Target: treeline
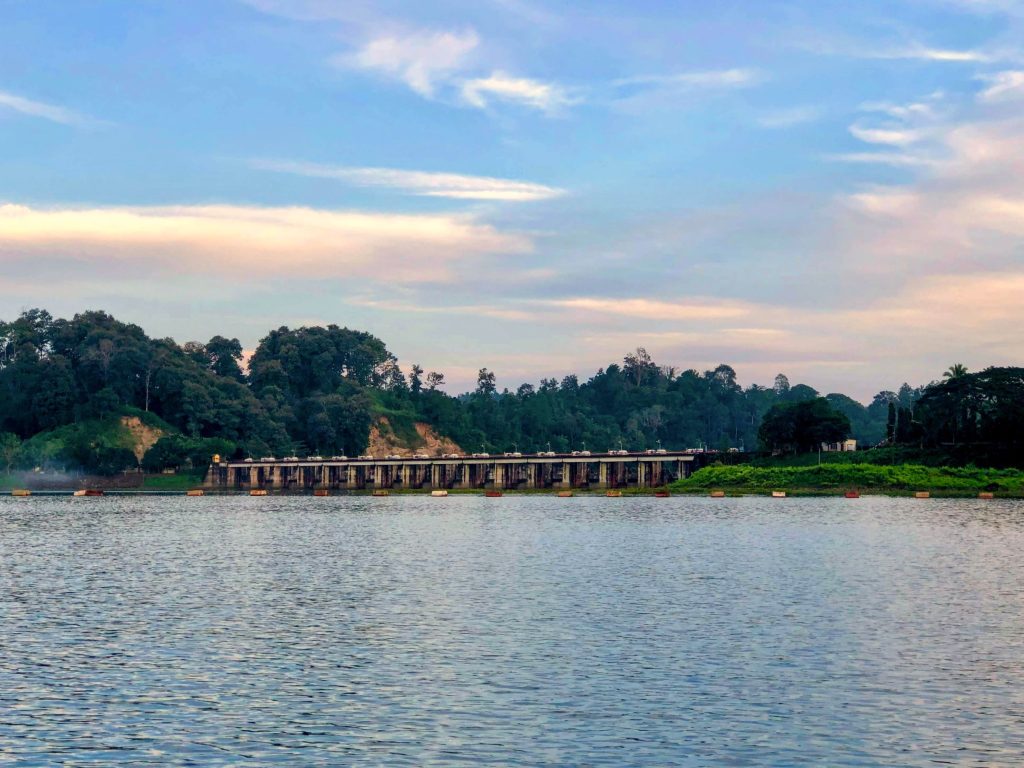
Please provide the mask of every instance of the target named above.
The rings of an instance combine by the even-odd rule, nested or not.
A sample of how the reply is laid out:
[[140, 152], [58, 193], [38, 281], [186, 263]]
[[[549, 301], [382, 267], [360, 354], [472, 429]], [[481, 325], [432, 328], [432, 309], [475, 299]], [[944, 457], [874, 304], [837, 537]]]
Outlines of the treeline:
[[[761, 425], [767, 413], [819, 398], [819, 393], [780, 374], [770, 387], [740, 385], [728, 364], [702, 372], [659, 365], [641, 348], [583, 381], [572, 375], [498, 392], [494, 373], [481, 368], [475, 390], [455, 397], [444, 392], [444, 373], [412, 365], [406, 374], [382, 341], [368, 333], [335, 326], [273, 329], [260, 343], [245, 366], [239, 340], [216, 335], [204, 343], [149, 338], [137, 325], [122, 323], [103, 312], [84, 312], [69, 320], [54, 318], [43, 310], [29, 310], [13, 321], [0, 323], [0, 434], [0, 461], [9, 466], [65, 465], [110, 472], [139, 463], [104, 425], [127, 414], [168, 433], [143, 459], [145, 469], [202, 464], [213, 451], [229, 456], [358, 455], [366, 451], [371, 424], [383, 415], [410, 447], [416, 447], [415, 421], [425, 422], [469, 451], [605, 450], [611, 448], [758, 448]], [[867, 407], [842, 394], [827, 394], [822, 401], [846, 420], [831, 420], [866, 446], [885, 441], [975, 442], [1008, 432], [1006, 417], [994, 415], [1008, 409], [1013, 384], [994, 374], [962, 374], [967, 378], [954, 386], [951, 380], [922, 389], [905, 385], [897, 392], [880, 392]], [[1002, 388], [995, 400], [989, 388]]]

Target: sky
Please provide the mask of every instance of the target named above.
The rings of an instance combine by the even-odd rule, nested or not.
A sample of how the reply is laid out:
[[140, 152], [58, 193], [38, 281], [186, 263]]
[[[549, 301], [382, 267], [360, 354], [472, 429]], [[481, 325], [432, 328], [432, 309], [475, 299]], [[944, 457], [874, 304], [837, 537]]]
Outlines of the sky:
[[704, 370], [728, 362], [744, 384], [771, 384], [775, 374], [865, 400], [881, 389], [929, 382], [956, 361], [970, 369], [1024, 361], [1024, 0], [726, 0], [546, 2], [536, 0], [0, 0], [0, 319], [40, 306], [61, 317], [96, 308], [180, 342], [227, 335], [251, 350], [271, 327], [336, 323], [379, 335], [403, 363], [445, 372], [451, 393], [472, 387], [480, 366], [496, 371], [499, 388], [577, 372], [583, 379], [641, 345], [661, 364]]

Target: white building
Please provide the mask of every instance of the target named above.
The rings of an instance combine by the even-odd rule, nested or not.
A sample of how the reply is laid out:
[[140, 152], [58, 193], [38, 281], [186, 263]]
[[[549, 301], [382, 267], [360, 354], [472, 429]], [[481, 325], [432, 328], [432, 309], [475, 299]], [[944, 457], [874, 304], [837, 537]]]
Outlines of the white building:
[[841, 442], [833, 443], [821, 443], [821, 450], [824, 452], [853, 452], [857, 450], [857, 441], [854, 439], [848, 439]]

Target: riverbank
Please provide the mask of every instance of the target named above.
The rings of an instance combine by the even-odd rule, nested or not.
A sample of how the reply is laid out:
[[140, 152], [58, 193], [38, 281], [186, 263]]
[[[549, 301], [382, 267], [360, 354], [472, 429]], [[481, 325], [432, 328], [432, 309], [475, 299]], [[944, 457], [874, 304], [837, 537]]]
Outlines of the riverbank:
[[206, 470], [198, 470], [172, 474], [124, 473], [110, 476], [54, 472], [13, 472], [9, 474], [0, 473], [0, 492], [9, 492], [15, 489], [27, 489], [37, 492], [66, 492], [86, 488], [90, 488], [113, 492], [183, 492], [195, 488], [202, 488]]
[[909, 464], [890, 466], [871, 464], [824, 464], [810, 467], [772, 467], [745, 465], [707, 467], [696, 472], [690, 477], [672, 484], [671, 491], [679, 493], [705, 493], [720, 489], [731, 495], [748, 494], [764, 494], [782, 490], [791, 495], [834, 495], [849, 491], [881, 495], [910, 495], [916, 492], [925, 491], [941, 496], [974, 496], [984, 491], [1007, 497], [1024, 497], [1024, 471], [1013, 469], [982, 469], [971, 467], [929, 467]]

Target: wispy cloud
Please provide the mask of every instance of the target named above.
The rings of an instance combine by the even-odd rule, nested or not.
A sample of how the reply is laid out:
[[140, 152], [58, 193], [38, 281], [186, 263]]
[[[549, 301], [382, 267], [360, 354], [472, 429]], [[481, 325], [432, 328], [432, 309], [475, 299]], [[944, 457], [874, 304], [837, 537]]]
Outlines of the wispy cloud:
[[869, 58], [921, 60], [925, 61], [959, 63], [986, 63], [993, 60], [994, 54], [973, 50], [946, 49], [930, 47], [916, 44], [903, 47], [875, 51]]
[[355, 68], [380, 73], [403, 82], [420, 95], [429, 98], [433, 97], [438, 84], [464, 68], [470, 55], [480, 45], [477, 33], [472, 29], [459, 32], [419, 30], [401, 35], [390, 35], [372, 39], [355, 52], [335, 57], [332, 61], [338, 66]]
[[10, 110], [26, 116], [34, 117], [65, 125], [85, 125], [96, 122], [85, 116], [66, 108], [30, 99], [5, 91], [0, 91], [0, 110]]
[[903, 147], [920, 141], [923, 136], [921, 131], [903, 127], [871, 127], [858, 124], [849, 127], [850, 134], [864, 143], [889, 145]]
[[351, 167], [282, 160], [254, 160], [249, 164], [256, 169], [343, 181], [357, 186], [390, 188], [421, 196], [500, 201], [532, 201], [550, 199], [566, 194], [565, 190], [532, 182], [448, 173], [416, 171], [381, 168]]
[[170, 273], [224, 273], [240, 280], [285, 276], [386, 278], [398, 282], [444, 282], [452, 278], [452, 264], [461, 260], [491, 254], [523, 253], [532, 250], [532, 242], [525, 236], [499, 230], [471, 215], [439, 214], [406, 215], [289, 207], [263, 208], [229, 205], [44, 209], [10, 204], [0, 205], [0, 257], [9, 271], [31, 271], [44, 253], [48, 260], [61, 259], [84, 264], [91, 271], [119, 272], [129, 268], [152, 275]]
[[689, 88], [741, 88], [757, 84], [763, 80], [763, 75], [756, 70], [740, 68], [695, 71], [666, 74], [648, 74], [616, 79], [611, 83], [615, 87], [638, 86], [651, 86]]
[[349, 304], [392, 313], [402, 313], [463, 316], [467, 315], [513, 321], [538, 321], [536, 313], [526, 309], [509, 308], [494, 304], [450, 305], [430, 305], [418, 303], [355, 297], [348, 300]]
[[878, 44], [871, 42], [846, 39], [828, 40], [817, 35], [805, 39], [800, 47], [817, 54], [872, 60], [901, 60], [956, 64], [980, 64], [1013, 58], [1017, 55], [1013, 51], [945, 48], [930, 46], [913, 40], [888, 44]]
[[771, 129], [783, 129], [813, 122], [821, 118], [823, 114], [823, 108], [811, 105], [778, 110], [764, 114], [757, 118], [757, 124], [764, 128]]
[[987, 102], [996, 102], [1024, 98], [1024, 71], [1018, 70], [1009, 70], [980, 78], [989, 84], [978, 96], [979, 100]]
[[550, 307], [603, 316], [611, 315], [656, 320], [730, 319], [747, 316], [750, 312], [749, 305], [739, 302], [717, 299], [688, 298], [678, 302], [639, 298], [571, 297], [567, 298], [536, 302]]
[[563, 87], [557, 84], [519, 77], [513, 77], [499, 70], [486, 77], [466, 80], [461, 86], [461, 94], [464, 101], [472, 106], [483, 109], [488, 107], [494, 100], [514, 103], [549, 113], [555, 113], [576, 102]]
[[825, 159], [830, 161], [856, 164], [879, 165], [887, 165], [897, 167], [913, 167], [929, 165], [933, 162], [930, 158], [903, 153], [893, 152], [858, 152], [856, 153], [843, 153], [826, 155]]

